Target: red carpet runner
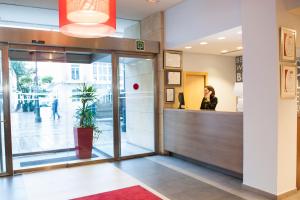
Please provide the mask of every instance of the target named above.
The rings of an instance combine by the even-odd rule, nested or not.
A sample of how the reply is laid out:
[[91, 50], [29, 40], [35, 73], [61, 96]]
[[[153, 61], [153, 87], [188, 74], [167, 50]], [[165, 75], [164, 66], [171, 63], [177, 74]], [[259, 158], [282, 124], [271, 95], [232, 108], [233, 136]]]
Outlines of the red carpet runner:
[[98, 194], [74, 199], [75, 200], [160, 200], [162, 199], [158, 197], [140, 186], [132, 186], [134, 187], [130, 187], [122, 189], [112, 191]]

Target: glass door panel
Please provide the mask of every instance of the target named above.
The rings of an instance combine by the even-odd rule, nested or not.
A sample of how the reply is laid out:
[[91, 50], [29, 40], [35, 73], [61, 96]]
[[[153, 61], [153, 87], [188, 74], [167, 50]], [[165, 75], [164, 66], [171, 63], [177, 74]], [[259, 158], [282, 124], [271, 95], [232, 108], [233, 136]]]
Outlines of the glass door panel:
[[0, 174], [5, 173], [6, 171], [6, 153], [5, 142], [4, 125], [4, 120], [3, 103], [3, 91], [2, 66], [2, 50], [0, 49], [0, 86]]
[[120, 57], [119, 60], [118, 72], [119, 82], [119, 105], [120, 135], [121, 157], [154, 152], [155, 139], [154, 104], [154, 79], [153, 60], [151, 59], [124, 57]]
[[[112, 63], [110, 54], [79, 52], [35, 51], [20, 51], [10, 50], [10, 81], [11, 120], [14, 125], [12, 129], [13, 152], [14, 164], [15, 169], [31, 168], [59, 164], [70, 164], [78, 162], [84, 162], [92, 160], [107, 159], [113, 156], [112, 83]], [[96, 94], [96, 99], [89, 104], [89, 108], [95, 115], [94, 122], [101, 134], [94, 132], [91, 158], [85, 159], [79, 159], [75, 150], [75, 140], [73, 131], [73, 127], [77, 127], [78, 121], [75, 116], [79, 107], [82, 105], [81, 100], [78, 96], [80, 87], [81, 89], [84, 83], [95, 88]]]

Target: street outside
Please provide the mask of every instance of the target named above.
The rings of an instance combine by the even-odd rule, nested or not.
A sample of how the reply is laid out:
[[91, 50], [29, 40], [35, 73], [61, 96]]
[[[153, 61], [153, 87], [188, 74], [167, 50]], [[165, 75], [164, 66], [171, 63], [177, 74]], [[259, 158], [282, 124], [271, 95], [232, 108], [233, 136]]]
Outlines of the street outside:
[[[12, 135], [13, 147], [13, 154], [36, 152], [54, 150], [72, 148], [74, 148], [73, 125], [74, 125], [73, 118], [72, 114], [65, 111], [60, 113], [60, 118], [54, 120], [52, 116], [52, 112], [51, 107], [41, 107], [40, 111], [42, 120], [43, 121], [39, 123], [35, 121], [35, 116], [33, 112], [12, 112], [11, 115]], [[101, 129], [102, 133], [98, 139], [94, 141], [94, 145], [112, 145], [113, 141], [113, 128], [112, 119], [106, 119], [102, 120], [98, 119], [97, 122], [97, 126]]]

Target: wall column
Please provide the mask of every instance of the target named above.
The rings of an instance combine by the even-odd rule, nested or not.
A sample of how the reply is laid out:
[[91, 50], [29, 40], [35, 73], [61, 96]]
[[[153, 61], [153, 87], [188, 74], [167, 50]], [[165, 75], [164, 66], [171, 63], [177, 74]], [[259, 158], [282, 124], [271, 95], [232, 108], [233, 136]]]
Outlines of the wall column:
[[158, 102], [159, 112], [157, 117], [159, 118], [158, 133], [159, 137], [159, 151], [160, 153], [164, 153], [163, 139], [163, 120], [164, 98], [164, 81], [163, 60], [164, 40], [164, 14], [163, 12], [159, 12], [147, 17], [141, 21], [141, 39], [143, 40], [158, 41], [160, 42], [160, 53], [158, 56], [157, 70], [154, 72], [157, 73], [158, 81], [156, 84], [158, 88], [159, 93]]
[[254, 0], [242, 0], [242, 25], [243, 29], [244, 63], [244, 163], [244, 167], [243, 171], [244, 175], [244, 184], [251, 187], [277, 196], [296, 189], [296, 113], [296, 99], [280, 99], [280, 72], [279, 49], [279, 27], [285, 25], [281, 13], [287, 13], [283, 4], [283, 0], [270, 0], [266, 1]]

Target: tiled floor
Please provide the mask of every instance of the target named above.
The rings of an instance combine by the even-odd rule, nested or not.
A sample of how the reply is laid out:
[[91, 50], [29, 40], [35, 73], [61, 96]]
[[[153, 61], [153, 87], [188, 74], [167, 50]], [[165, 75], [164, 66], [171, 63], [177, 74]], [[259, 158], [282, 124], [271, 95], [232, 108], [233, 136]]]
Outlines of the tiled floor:
[[[74, 156], [74, 152], [67, 151], [58, 153], [51, 153], [28, 155], [24, 155], [24, 153], [28, 154], [33, 152], [50, 151], [54, 151], [74, 148], [73, 123], [73, 119], [65, 116], [72, 116], [72, 114], [67, 113], [68, 109], [64, 112], [60, 112], [61, 118], [59, 119], [53, 120], [52, 116], [51, 107], [42, 107], [41, 110], [42, 123], [36, 123], [34, 119], [34, 113], [30, 112], [11, 112], [11, 119], [13, 124], [12, 129], [13, 154], [18, 156], [14, 156], [13, 159], [15, 169], [23, 168], [20, 163], [25, 162], [39, 160], [43, 160], [51, 158], [59, 158], [63, 156]], [[99, 135], [99, 138], [95, 139], [93, 144], [100, 152], [97, 159], [103, 159], [115, 156], [114, 155], [113, 150], [113, 122], [111, 118], [99, 118], [97, 121], [97, 126], [101, 128], [102, 134]], [[124, 131], [121, 135], [122, 139], [121, 150], [121, 155], [124, 156], [139, 154], [150, 153], [154, 151], [134, 144], [128, 143], [127, 135]]]
[[[8, 178], [0, 178], [0, 200], [64, 200], [103, 192], [135, 185], [140, 185], [144, 187], [164, 199], [179, 200], [268, 200], [256, 194], [246, 191], [241, 188], [241, 181], [236, 179], [184, 161], [175, 158], [159, 156], [154, 156], [145, 158], [129, 160], [113, 163], [109, 163], [78, 167], [26, 174]], [[299, 200], [300, 194], [297, 194], [285, 200]]]
[[[20, 154], [25, 153], [45, 151], [63, 149], [74, 148], [73, 124], [74, 126], [73, 118], [68, 116], [73, 116], [73, 113], [69, 113], [69, 110], [65, 109], [65, 111], [60, 113], [61, 117], [60, 119], [53, 120], [51, 116], [51, 107], [42, 107], [41, 112], [42, 122], [38, 123], [34, 120], [34, 112], [11, 112], [11, 123], [13, 124], [12, 129], [13, 154]], [[96, 145], [113, 145], [113, 138], [112, 119], [97, 119], [97, 126], [101, 129], [103, 133], [99, 136], [98, 140], [94, 141]]]

